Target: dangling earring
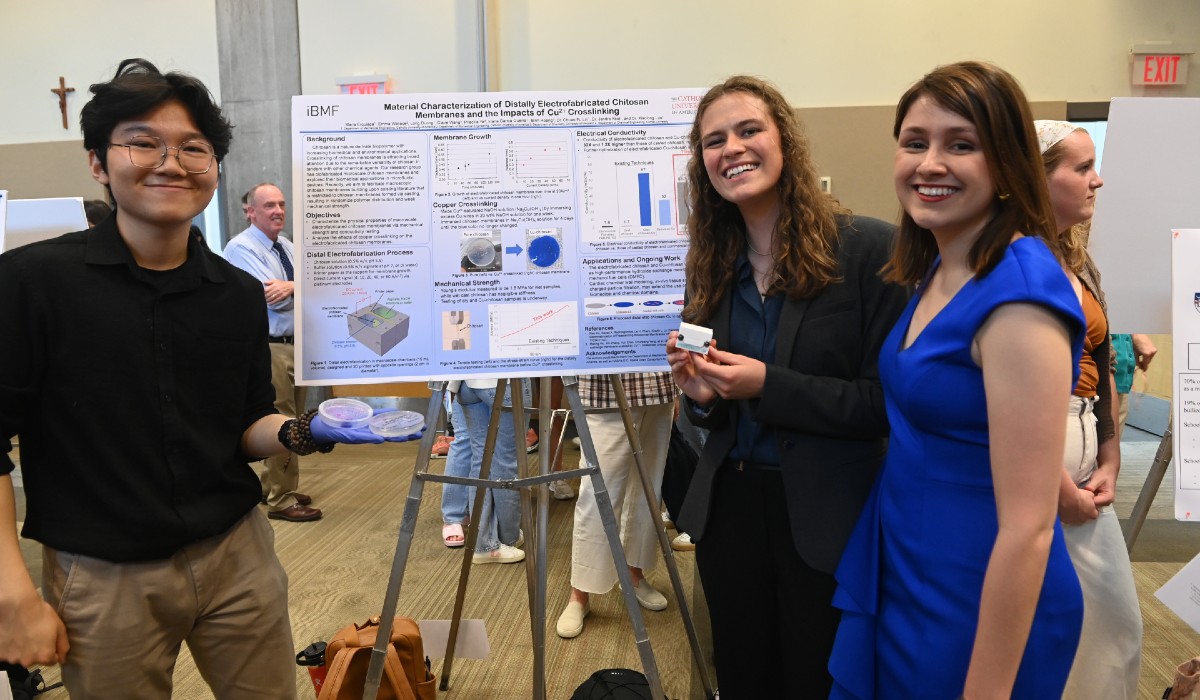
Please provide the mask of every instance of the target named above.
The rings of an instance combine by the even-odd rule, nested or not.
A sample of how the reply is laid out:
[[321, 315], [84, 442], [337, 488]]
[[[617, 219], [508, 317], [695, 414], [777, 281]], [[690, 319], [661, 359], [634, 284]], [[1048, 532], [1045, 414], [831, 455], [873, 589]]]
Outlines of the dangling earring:
[[999, 196], [998, 194], [998, 199], [1003, 202], [1003, 201], [1007, 201], [1011, 196], [1010, 194], [1000, 194]]

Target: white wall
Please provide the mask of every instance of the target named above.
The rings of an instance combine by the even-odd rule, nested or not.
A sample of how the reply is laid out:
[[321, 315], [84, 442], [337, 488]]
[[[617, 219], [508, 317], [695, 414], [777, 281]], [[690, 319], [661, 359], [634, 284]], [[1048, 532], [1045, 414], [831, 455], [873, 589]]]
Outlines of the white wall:
[[[1033, 100], [1103, 101], [1115, 96], [1158, 94], [1200, 97], [1200, 58], [1192, 57], [1192, 85], [1166, 90], [1131, 87], [1128, 51], [1133, 44], [1159, 40], [1191, 43], [1200, 49], [1200, 2], [1189, 0], [988, 0], [932, 5], [900, 0], [603, 0], [487, 0], [495, 44], [490, 65], [497, 76], [493, 90], [705, 86], [739, 71], [772, 78], [798, 107], [892, 104], [909, 84], [936, 65], [973, 57], [993, 61], [1015, 73]], [[336, 75], [391, 73], [398, 92], [476, 91], [475, 0], [298, 0], [304, 93], [332, 92]]]
[[[140, 57], [153, 61], [161, 70], [182, 70], [200, 78], [214, 94], [219, 95], [218, 66], [214, 0], [171, 0], [167, 2], [145, 0], [0, 0], [0, 116], [0, 144], [72, 140], [82, 139], [78, 124], [79, 111], [89, 98], [88, 85], [109, 79], [123, 58]], [[76, 88], [67, 98], [69, 129], [62, 129], [58, 100], [49, 90], [58, 87], [59, 75], [66, 77], [67, 86]]]
[[296, 0], [300, 35], [302, 92], [307, 95], [338, 93], [336, 78], [360, 75], [389, 74], [393, 81], [393, 92], [458, 92], [479, 90], [477, 10], [476, 0]]
[[[1034, 100], [1103, 101], [1115, 96], [1150, 94], [1200, 96], [1200, 58], [1192, 57], [1191, 85], [1181, 89], [1142, 89], [1129, 85], [1128, 50], [1132, 44], [1156, 40], [1200, 43], [1200, 1], [1187, 0], [985, 0], [933, 6], [901, 0], [605, 0], [488, 0], [495, 90], [568, 89], [708, 85], [734, 72], [756, 73], [776, 81], [797, 107], [892, 104], [906, 86], [936, 64], [967, 58], [990, 59], [1014, 72]], [[0, 0], [0, 144], [79, 139], [78, 116], [90, 83], [107, 79], [122, 58], [143, 55], [166, 69], [186, 69], [219, 93], [214, 0]], [[307, 95], [335, 92], [334, 77], [387, 72], [402, 92], [449, 92], [478, 90], [476, 0], [297, 0], [300, 29], [302, 89]], [[68, 99], [70, 129], [62, 130], [56, 98], [49, 92], [62, 74], [76, 90]]]

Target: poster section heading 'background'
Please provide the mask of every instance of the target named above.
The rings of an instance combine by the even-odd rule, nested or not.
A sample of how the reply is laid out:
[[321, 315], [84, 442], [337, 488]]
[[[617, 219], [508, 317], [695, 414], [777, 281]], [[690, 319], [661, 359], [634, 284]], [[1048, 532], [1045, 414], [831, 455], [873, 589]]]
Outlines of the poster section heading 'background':
[[688, 136], [702, 89], [306, 96], [293, 98], [293, 234], [298, 258], [297, 317], [297, 379], [304, 384], [325, 385], [481, 377], [517, 377], [666, 370], [665, 341], [682, 311], [688, 211]]

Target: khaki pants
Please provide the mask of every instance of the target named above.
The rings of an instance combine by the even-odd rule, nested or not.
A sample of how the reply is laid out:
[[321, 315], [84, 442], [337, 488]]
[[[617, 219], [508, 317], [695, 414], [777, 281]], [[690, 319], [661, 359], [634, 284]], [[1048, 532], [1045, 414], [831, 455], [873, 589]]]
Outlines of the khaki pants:
[[[596, 450], [602, 477], [610, 498], [628, 564], [647, 572], [655, 568], [658, 560], [659, 545], [653, 519], [658, 517], [659, 501], [672, 420], [673, 403], [630, 407], [632, 418], [643, 448], [643, 463], [654, 488], [653, 511], [647, 504], [620, 412], [589, 414], [586, 418]], [[618, 582], [617, 574], [602, 523], [590, 477], [585, 475], [581, 480], [574, 516], [571, 586], [582, 591], [598, 594], [606, 593]]]
[[[1110, 505], [1100, 508], [1098, 519], [1079, 525], [1062, 524], [1064, 538], [1080, 583], [1084, 600], [1084, 615], [1079, 645], [1063, 696], [1067, 700], [1132, 700], [1136, 698], [1141, 659], [1142, 621], [1131, 564], [1117, 515]], [[1093, 401], [1072, 396], [1069, 410], [1064, 468], [1080, 486], [1090, 477], [1096, 466], [1098, 435]]]
[[256, 507], [225, 533], [185, 547], [168, 559], [122, 564], [44, 548], [43, 575], [45, 598], [66, 624], [70, 648], [61, 673], [71, 700], [165, 700], [171, 697], [173, 671], [181, 643], [186, 641], [200, 672], [218, 700], [295, 700], [297, 677], [287, 599], [287, 576], [274, 553], [274, 533], [264, 515]]
[[[265, 471], [260, 474], [263, 493], [270, 511], [279, 511], [296, 504], [294, 493], [299, 488], [300, 457], [290, 452], [264, 459]], [[303, 407], [306, 396], [304, 387], [296, 387], [294, 383], [294, 344], [271, 343], [272, 383], [276, 393], [275, 410], [290, 417], [295, 417], [299, 409]]]

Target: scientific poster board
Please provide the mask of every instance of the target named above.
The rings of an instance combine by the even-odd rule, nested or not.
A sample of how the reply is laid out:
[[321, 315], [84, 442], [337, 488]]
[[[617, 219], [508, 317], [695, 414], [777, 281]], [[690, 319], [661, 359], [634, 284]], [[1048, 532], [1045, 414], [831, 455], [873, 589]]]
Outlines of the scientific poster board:
[[66, 198], [16, 199], [7, 202], [2, 250], [10, 250], [34, 242], [48, 239], [70, 232], [88, 228], [82, 197]]
[[667, 332], [678, 326], [684, 291], [683, 261], [686, 250], [688, 134], [702, 89], [610, 91], [306, 96], [293, 98], [293, 235], [298, 257], [297, 378], [303, 384], [324, 385], [480, 377], [511, 377], [664, 370]]
[[1172, 231], [1172, 271], [1171, 282], [1174, 367], [1174, 412], [1175, 515], [1178, 520], [1200, 520], [1200, 262], [1200, 229], [1181, 229]]
[[1200, 98], [1147, 98], [1116, 98], [1111, 101], [1103, 164], [1104, 187], [1098, 192], [1089, 248], [1101, 272], [1112, 333], [1171, 333], [1171, 229], [1200, 223]]

